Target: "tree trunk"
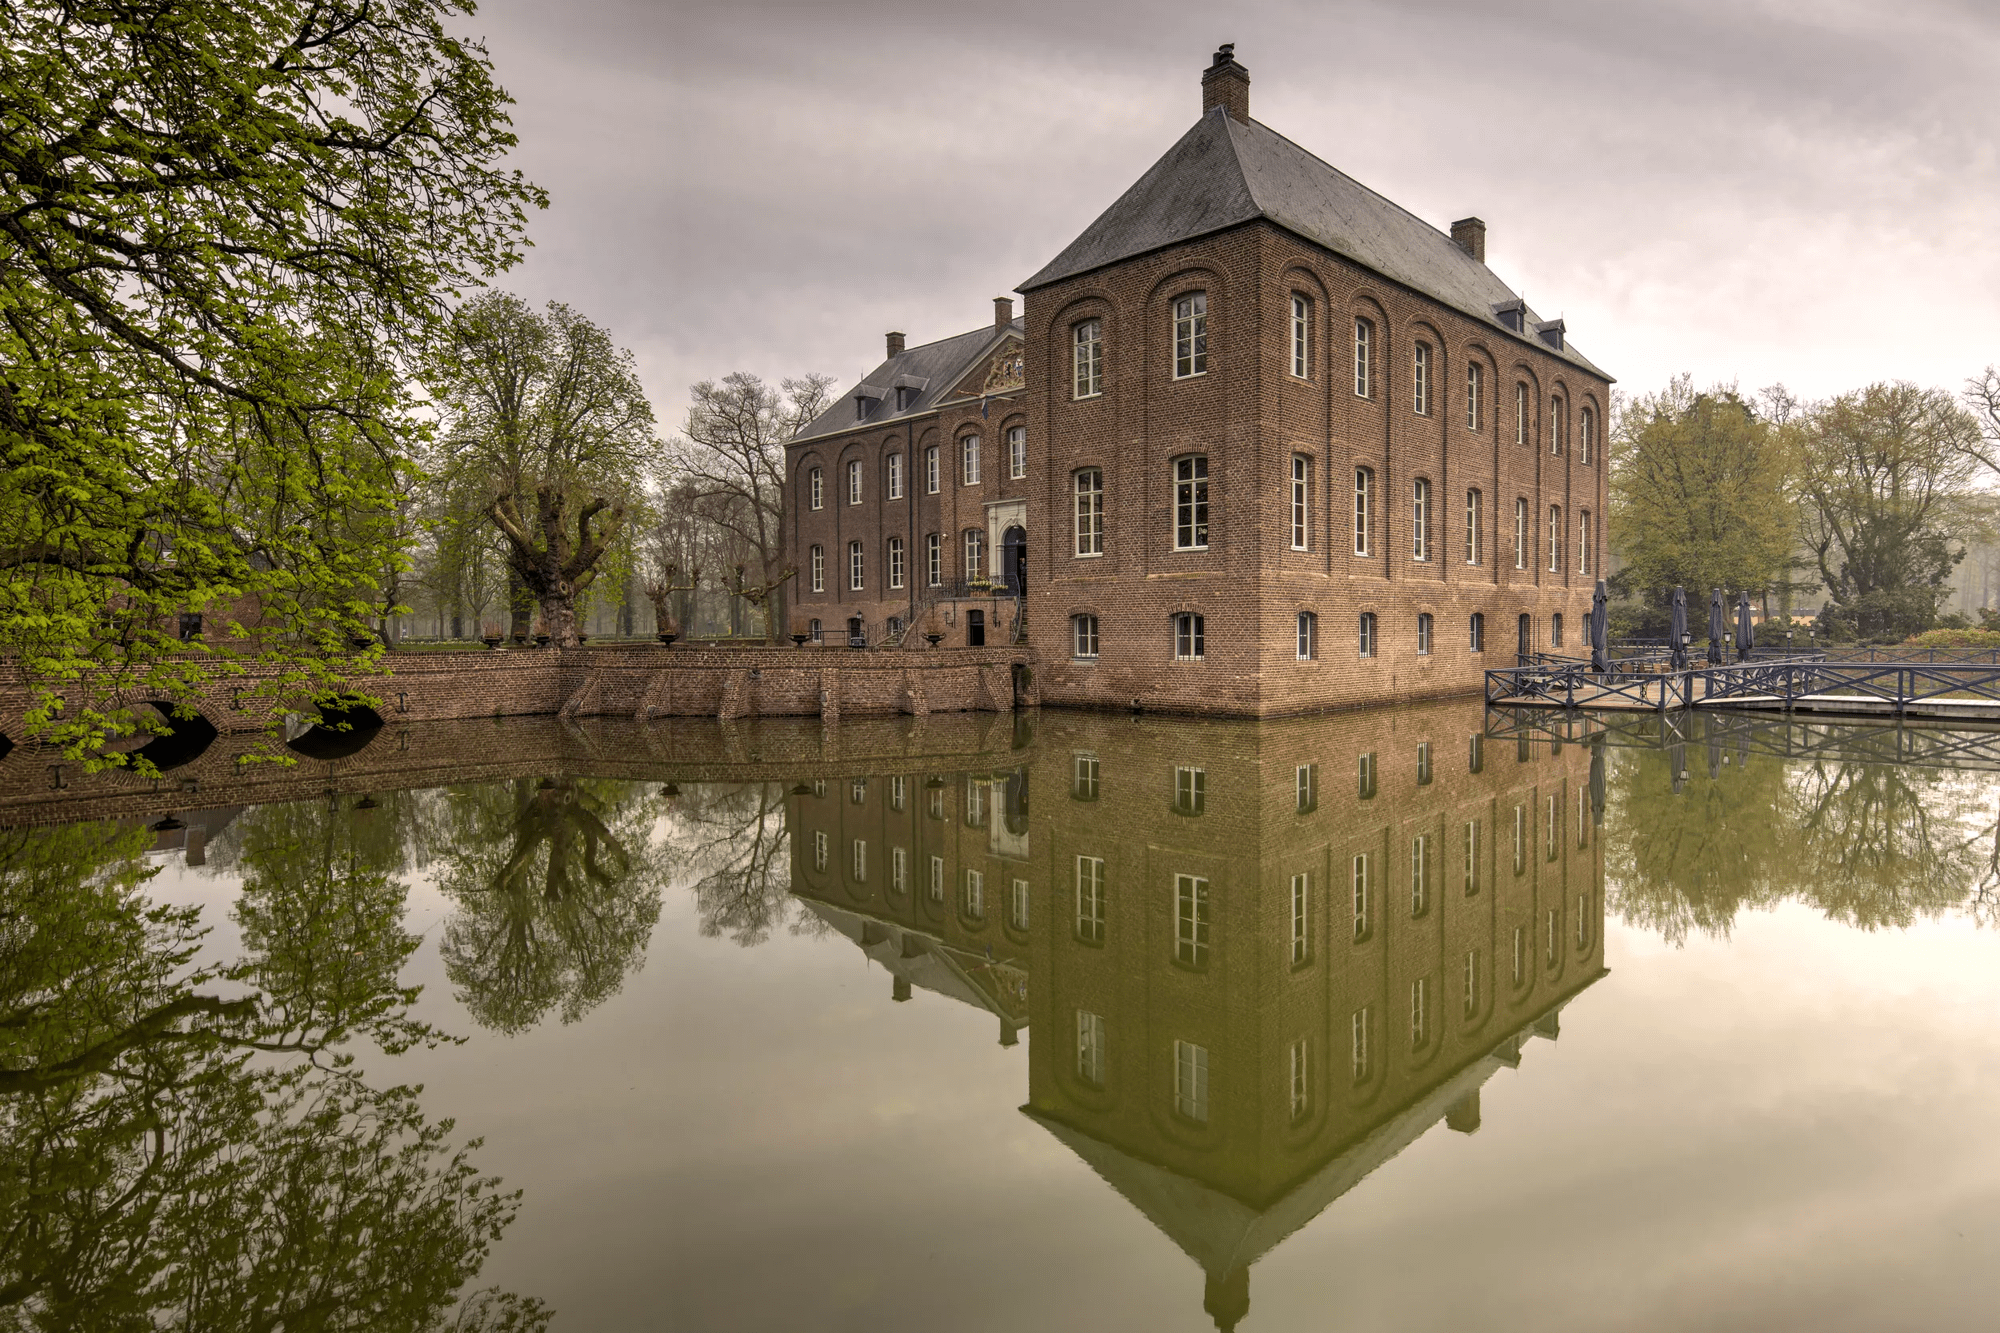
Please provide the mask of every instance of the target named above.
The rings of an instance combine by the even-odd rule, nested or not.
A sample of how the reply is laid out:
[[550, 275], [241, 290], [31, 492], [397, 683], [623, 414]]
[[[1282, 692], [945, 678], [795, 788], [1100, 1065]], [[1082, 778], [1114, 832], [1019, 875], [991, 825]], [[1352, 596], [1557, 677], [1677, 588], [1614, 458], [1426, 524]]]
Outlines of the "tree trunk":
[[518, 639], [527, 637], [531, 629], [532, 601], [527, 586], [510, 562], [508, 573], [508, 603], [511, 615], [510, 636]]
[[572, 648], [578, 646], [578, 630], [573, 601], [565, 584], [560, 584], [541, 597], [540, 606], [543, 631], [551, 636], [551, 647]]

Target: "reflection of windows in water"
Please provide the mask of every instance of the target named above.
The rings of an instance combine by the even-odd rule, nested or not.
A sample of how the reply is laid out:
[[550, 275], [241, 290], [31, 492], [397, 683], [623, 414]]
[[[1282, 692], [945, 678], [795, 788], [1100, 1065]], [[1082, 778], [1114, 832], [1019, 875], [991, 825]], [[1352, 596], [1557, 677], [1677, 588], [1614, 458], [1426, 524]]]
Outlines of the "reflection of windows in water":
[[1076, 932], [1078, 940], [1100, 945], [1105, 939], [1106, 913], [1105, 863], [1101, 857], [1077, 856], [1076, 861]]
[[1297, 1121], [1305, 1116], [1310, 1108], [1307, 1045], [1302, 1039], [1292, 1044], [1290, 1051], [1290, 1114], [1292, 1120]]
[[1467, 821], [1464, 827], [1464, 890], [1467, 897], [1475, 896], [1480, 889], [1479, 821]]
[[1468, 1019], [1476, 1016], [1478, 1005], [1478, 950], [1472, 950], [1467, 953], [1464, 966], [1463, 1014]]
[[1588, 911], [1589, 903], [1589, 895], [1581, 895], [1578, 900], [1577, 917], [1577, 948], [1582, 949], [1588, 947], [1590, 940], [1589, 924], [1590, 920]]
[[890, 800], [892, 809], [899, 811], [905, 809], [906, 795], [906, 777], [897, 776], [890, 779]]
[[1557, 961], [1558, 923], [1558, 913], [1556, 909], [1550, 909], [1547, 914], [1546, 964], [1552, 968]]
[[1483, 765], [1483, 734], [1474, 734], [1469, 738], [1468, 755], [1469, 772], [1476, 774], [1482, 771]]
[[1427, 978], [1420, 978], [1412, 982], [1410, 996], [1410, 1024], [1411, 1044], [1412, 1050], [1420, 1050], [1426, 1045], [1429, 1033], [1428, 994]]
[[862, 805], [866, 802], [868, 786], [867, 779], [863, 778], [852, 779], [850, 790], [850, 799], [853, 804]]
[[1200, 1123], [1208, 1120], [1209, 1054], [1205, 1047], [1177, 1040], [1175, 1046], [1176, 1088], [1175, 1109], [1183, 1117]]
[[852, 877], [856, 883], [865, 882], [867, 877], [867, 848], [865, 840], [855, 839], [852, 844]]
[[1176, 878], [1176, 961], [1188, 966], [1203, 967], [1207, 964], [1210, 942], [1210, 916], [1209, 881], [1205, 878], [1180, 873]]
[[1429, 902], [1431, 840], [1429, 834], [1420, 834], [1413, 837], [1411, 857], [1411, 916], [1418, 917], [1425, 915]]
[[1100, 1015], [1084, 1010], [1077, 1010], [1077, 1072], [1080, 1079], [1089, 1084], [1100, 1087], [1104, 1084], [1105, 1061], [1105, 1035], [1104, 1020]]
[[1297, 812], [1302, 814], [1309, 813], [1316, 809], [1317, 801], [1317, 764], [1306, 764], [1298, 766], [1295, 773], [1296, 805]]
[[1175, 771], [1175, 812], [1184, 815], [1199, 815], [1205, 812], [1206, 777], [1204, 768], [1177, 767]]
[[1433, 778], [1432, 751], [1431, 742], [1425, 741], [1417, 745], [1417, 785], [1429, 785]]
[[1290, 954], [1292, 963], [1299, 964], [1308, 961], [1310, 956], [1310, 942], [1308, 930], [1310, 887], [1310, 875], [1305, 872], [1291, 876], [1291, 939]]
[[1371, 1019], [1371, 1007], [1364, 1006], [1353, 1013], [1351, 1020], [1351, 1056], [1353, 1081], [1358, 1084], [1366, 1080], [1371, 1072], [1370, 1035]]
[[1090, 753], [1076, 752], [1073, 756], [1072, 796], [1075, 800], [1094, 801], [1099, 797], [1100, 769], [1098, 756]]
[[907, 852], [905, 848], [896, 847], [892, 849], [892, 877], [891, 888], [899, 894], [907, 890]]
[[814, 867], [816, 871], [826, 871], [829, 859], [827, 834], [823, 831], [815, 831], [813, 835], [813, 853]]
[[827, 786], [824, 779], [814, 780], [813, 787], [813, 795], [816, 797], [824, 797], [826, 794]]
[[1371, 799], [1378, 793], [1376, 753], [1370, 752], [1359, 755], [1358, 766], [1358, 795], [1361, 800]]
[[1525, 870], [1526, 845], [1525, 806], [1518, 804], [1514, 808], [1513, 861], [1514, 874], [1520, 875]]
[[966, 823], [972, 827], [985, 827], [986, 820], [988, 791], [984, 781], [976, 778], [968, 778], [966, 784]]
[[1370, 893], [1368, 856], [1364, 853], [1353, 857], [1351, 869], [1353, 939], [1358, 942], [1367, 939], [1370, 932]]
[[964, 897], [964, 912], [967, 917], [974, 920], [984, 920], [983, 872], [967, 868], [965, 874]]
[[1588, 789], [1580, 785], [1577, 790], [1577, 822], [1576, 845], [1579, 850], [1587, 848], [1589, 822], [1588, 813]]
[[1029, 886], [1026, 880], [1016, 879], [1011, 882], [1011, 900], [1010, 923], [1013, 929], [1020, 931], [1027, 931], [1029, 924]]
[[928, 812], [931, 818], [941, 820], [946, 818], [946, 793], [941, 779], [937, 779], [938, 784], [930, 789], [929, 793]]
[[929, 894], [932, 901], [942, 903], [944, 895], [944, 885], [945, 875], [943, 858], [934, 855], [931, 859], [931, 868]]
[[1518, 986], [1523, 981], [1524, 956], [1524, 930], [1520, 927], [1516, 927], [1513, 932], [1512, 982]]
[[1545, 842], [1546, 859], [1553, 861], [1557, 858], [1560, 846], [1559, 829], [1559, 808], [1557, 795], [1551, 792], [1546, 799]]

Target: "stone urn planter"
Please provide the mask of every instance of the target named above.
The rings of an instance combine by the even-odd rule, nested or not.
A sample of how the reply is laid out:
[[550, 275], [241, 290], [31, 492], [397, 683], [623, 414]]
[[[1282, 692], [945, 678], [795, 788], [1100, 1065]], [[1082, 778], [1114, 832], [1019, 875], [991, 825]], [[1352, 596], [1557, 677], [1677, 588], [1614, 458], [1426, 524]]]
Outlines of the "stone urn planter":
[[803, 647], [808, 640], [810, 636], [804, 633], [795, 633], [789, 636], [795, 647]]
[[671, 646], [679, 636], [676, 632], [670, 631], [659, 631], [656, 636], [658, 640], [662, 645]]
[[589, 637], [586, 633], [579, 632], [576, 637], [579, 645], [586, 643]]
[[481, 640], [489, 650], [497, 650], [503, 640], [501, 635], [496, 634], [483, 636]]
[[545, 633], [541, 633], [534, 636], [538, 646], [546, 647], [551, 641], [551, 636]]
[[934, 632], [923, 635], [925, 639], [931, 648], [935, 649], [945, 636], [941, 633]]

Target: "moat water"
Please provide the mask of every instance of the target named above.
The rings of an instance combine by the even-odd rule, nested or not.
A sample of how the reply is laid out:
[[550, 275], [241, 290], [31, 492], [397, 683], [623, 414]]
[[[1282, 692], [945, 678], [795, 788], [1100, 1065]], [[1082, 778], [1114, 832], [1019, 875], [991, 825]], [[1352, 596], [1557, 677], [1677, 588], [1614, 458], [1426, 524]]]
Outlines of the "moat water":
[[1254, 725], [1071, 714], [814, 724], [389, 727], [354, 753], [300, 761], [291, 787], [229, 787], [228, 769], [64, 792], [97, 819], [62, 824], [59, 805], [0, 806], [0, 1300], [19, 1327], [690, 1329], [694, 1330], [1990, 1328], [2000, 1249], [2000, 734], [1631, 715], [1557, 723], [1455, 703]]

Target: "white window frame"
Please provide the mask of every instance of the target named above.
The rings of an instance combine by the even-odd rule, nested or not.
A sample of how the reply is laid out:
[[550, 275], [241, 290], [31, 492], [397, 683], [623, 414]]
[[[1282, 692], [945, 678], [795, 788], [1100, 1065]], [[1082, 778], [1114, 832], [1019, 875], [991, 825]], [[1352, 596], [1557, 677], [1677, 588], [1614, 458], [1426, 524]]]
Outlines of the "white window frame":
[[1372, 557], [1374, 478], [1373, 469], [1358, 465], [1355, 470], [1353, 547], [1355, 556]]
[[1466, 565], [1477, 566], [1482, 563], [1481, 523], [1482, 493], [1477, 487], [1467, 490], [1466, 509]]
[[903, 499], [903, 456], [899, 451], [887, 455], [887, 499], [892, 500]]
[[1087, 319], [1075, 325], [1073, 331], [1073, 399], [1080, 400], [1095, 397], [1102, 393], [1102, 325], [1100, 319]]
[[1549, 560], [1549, 572], [1561, 572], [1561, 554], [1563, 541], [1562, 512], [1560, 505], [1551, 505], [1549, 512], [1550, 545]]
[[1421, 1050], [1429, 1043], [1428, 978], [1420, 977], [1411, 982], [1411, 1050]]
[[1071, 617], [1072, 631], [1072, 657], [1082, 660], [1096, 660], [1099, 655], [1099, 621], [1096, 615], [1088, 613], [1077, 613]]
[[1432, 654], [1434, 633], [1433, 615], [1428, 612], [1419, 612], [1417, 619], [1417, 644], [1416, 651], [1418, 656], [1427, 656]]
[[1103, 1086], [1105, 1074], [1105, 1042], [1104, 1021], [1102, 1016], [1090, 1011], [1077, 1009], [1077, 1075], [1083, 1082], [1096, 1087]]
[[1593, 407], [1586, 405], [1580, 411], [1580, 431], [1579, 440], [1581, 465], [1591, 466], [1594, 459], [1595, 414]]
[[865, 558], [863, 542], [857, 540], [849, 542], [849, 591], [861, 591], [865, 589]]
[[1103, 858], [1077, 855], [1075, 872], [1077, 912], [1076, 917], [1076, 937], [1085, 943], [1102, 944], [1106, 936], [1107, 906], [1105, 863]]
[[1084, 467], [1076, 472], [1073, 479], [1074, 513], [1074, 555], [1079, 558], [1096, 558], [1104, 555], [1104, 485], [1102, 469]]
[[1483, 653], [1484, 623], [1484, 613], [1476, 612], [1470, 616], [1468, 624], [1468, 632], [1469, 652], [1476, 654]]
[[940, 490], [940, 449], [938, 445], [927, 446], [925, 453], [926, 475], [926, 494], [938, 494]]
[[900, 590], [904, 587], [905, 573], [905, 554], [903, 537], [891, 536], [887, 542], [888, 588]]
[[1205, 618], [1197, 613], [1183, 612], [1175, 614], [1172, 618], [1174, 638], [1175, 660], [1184, 661], [1205, 661]]
[[964, 559], [965, 578], [967, 582], [975, 581], [983, 577], [984, 565], [984, 544], [985, 530], [980, 528], [968, 528], [963, 535], [962, 548]]
[[824, 547], [815, 543], [810, 549], [809, 556], [810, 578], [810, 588], [812, 592], [819, 593], [824, 592]]
[[1431, 903], [1430, 889], [1431, 847], [1430, 835], [1425, 832], [1413, 835], [1411, 853], [1411, 917], [1423, 917], [1429, 910]]
[[1290, 1118], [1294, 1123], [1309, 1115], [1311, 1107], [1307, 1041], [1302, 1038], [1292, 1044], [1290, 1050]]
[[1430, 396], [1431, 344], [1419, 340], [1414, 346], [1413, 357], [1413, 395], [1412, 402], [1414, 414], [1430, 415]]
[[1369, 856], [1364, 852], [1353, 855], [1351, 863], [1351, 907], [1352, 941], [1358, 943], [1366, 941], [1372, 935], [1372, 912]]
[[1173, 465], [1175, 506], [1174, 511], [1174, 549], [1178, 551], [1195, 551], [1209, 549], [1209, 468], [1207, 455], [1195, 454], [1175, 459]]
[[1207, 296], [1205, 292], [1192, 292], [1176, 299], [1173, 306], [1174, 326], [1174, 379], [1181, 379], [1205, 375], [1207, 368]]
[[1515, 512], [1515, 570], [1528, 570], [1530, 555], [1527, 539], [1528, 533], [1528, 501], [1523, 497], [1517, 497]]
[[1213, 929], [1210, 881], [1205, 876], [1177, 873], [1175, 877], [1175, 962], [1183, 966], [1203, 969], [1208, 965]]
[[1412, 559], [1420, 563], [1428, 563], [1431, 558], [1431, 546], [1429, 539], [1431, 524], [1431, 484], [1428, 479], [1420, 477], [1413, 480], [1412, 503]]
[[1374, 658], [1377, 654], [1378, 627], [1376, 613], [1369, 611], [1359, 613], [1358, 622], [1358, 658]]
[[1312, 458], [1304, 454], [1293, 454], [1291, 469], [1291, 549], [1298, 551], [1310, 551], [1310, 518], [1312, 467]]
[[1026, 932], [1029, 928], [1031, 891], [1028, 881], [1016, 878], [1010, 881], [1010, 900], [1009, 925], [1016, 931]]
[[1562, 409], [1562, 399], [1558, 396], [1551, 396], [1551, 409], [1550, 452], [1552, 456], [1562, 454], [1561, 437], [1561, 427], [1564, 419]]
[[896, 846], [891, 848], [891, 887], [893, 892], [900, 893], [907, 891], [908, 883], [908, 859], [907, 848]]
[[1476, 433], [1481, 429], [1482, 415], [1483, 365], [1475, 360], [1468, 363], [1467, 374], [1467, 412], [1466, 421], [1467, 429]]
[[945, 875], [945, 866], [942, 856], [934, 855], [930, 858], [930, 871], [929, 894], [933, 902], [943, 902]]
[[854, 883], [865, 883], [867, 878], [867, 842], [862, 839], [853, 839], [851, 847], [851, 865]]
[[965, 486], [980, 485], [982, 470], [981, 459], [982, 443], [980, 435], [973, 433], [963, 436], [960, 441], [962, 458], [962, 481]]
[[1009, 462], [1009, 474], [1011, 479], [1021, 479], [1027, 476], [1027, 429], [1024, 425], [1008, 427], [1006, 434]]
[[1317, 617], [1313, 611], [1298, 611], [1296, 619], [1296, 660], [1309, 661], [1317, 659]]
[[1369, 1043], [1372, 1020], [1371, 1006], [1364, 1006], [1354, 1012], [1351, 1018], [1351, 1057], [1353, 1082], [1358, 1085], [1368, 1080], [1372, 1073], [1372, 1062]]
[[1295, 378], [1310, 379], [1310, 334], [1312, 303], [1310, 298], [1295, 292], [1290, 298], [1291, 368], [1290, 372]]
[[984, 880], [983, 871], [968, 867], [964, 872], [963, 895], [963, 907], [964, 915], [975, 922], [985, 920], [984, 897]]
[[1467, 952], [1463, 973], [1463, 982], [1462, 1015], [1466, 1020], [1476, 1017], [1478, 1010], [1478, 950], [1474, 949]]
[[861, 504], [863, 499], [863, 465], [861, 460], [849, 460], [847, 465], [848, 481], [848, 502], [849, 506]]
[[1593, 536], [1591, 510], [1581, 509], [1579, 513], [1579, 540], [1578, 544], [1579, 572], [1586, 575], [1592, 574]]
[[1468, 897], [1477, 896], [1481, 886], [1481, 880], [1479, 859], [1480, 823], [1477, 819], [1465, 822], [1464, 829], [1464, 894]]
[[1290, 877], [1291, 900], [1290, 962], [1295, 966], [1309, 962], [1311, 957], [1309, 929], [1310, 873], [1302, 872]]
[[1365, 399], [1372, 398], [1373, 378], [1372, 371], [1373, 323], [1365, 318], [1357, 317], [1354, 323], [1354, 395]]
[[829, 859], [829, 841], [827, 833], [823, 830], [816, 830], [813, 837], [814, 859], [814, 867], [817, 872], [827, 871]]
[[1209, 1053], [1207, 1048], [1177, 1039], [1174, 1044], [1175, 1072], [1175, 1112], [1184, 1118], [1199, 1123], [1205, 1123], [1209, 1117]]
[[929, 532], [926, 536], [927, 581], [929, 587], [942, 587], [943, 579], [942, 550], [942, 534]]
[[824, 508], [824, 484], [823, 469], [816, 466], [808, 470], [809, 508], [816, 511]]
[[1526, 382], [1516, 382], [1516, 445], [1525, 445], [1529, 442], [1528, 421], [1528, 392]]

